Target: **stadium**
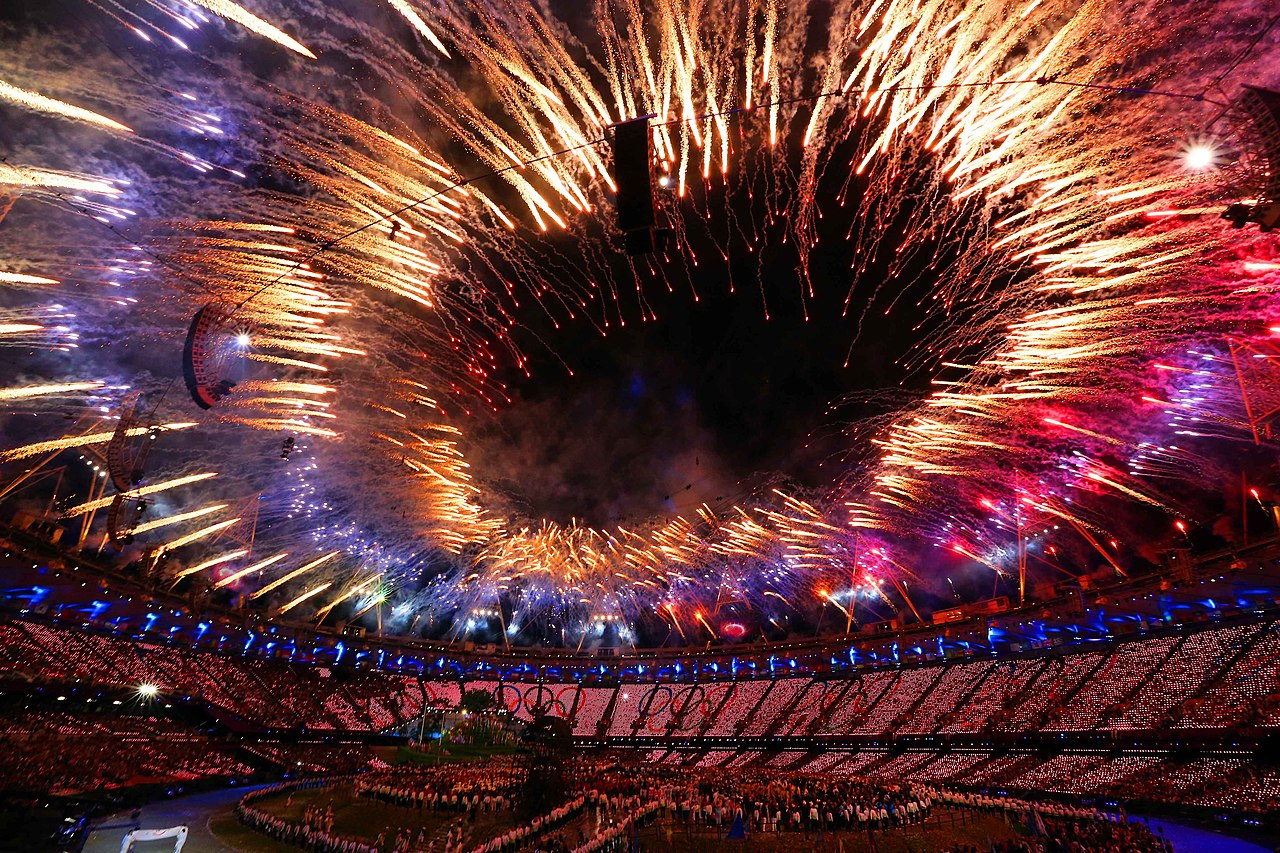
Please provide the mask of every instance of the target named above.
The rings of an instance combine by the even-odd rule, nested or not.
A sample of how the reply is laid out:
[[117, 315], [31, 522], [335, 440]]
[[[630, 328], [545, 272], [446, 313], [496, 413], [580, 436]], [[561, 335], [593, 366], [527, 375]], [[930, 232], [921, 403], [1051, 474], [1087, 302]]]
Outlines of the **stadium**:
[[1280, 844], [1280, 322], [1280, 12], [1256, 0], [710, 0], [687, 4], [601, 0], [21, 0], [0, 10], [0, 761], [0, 850], [387, 853], [586, 853], [631, 850], [973, 853], [1266, 851]]

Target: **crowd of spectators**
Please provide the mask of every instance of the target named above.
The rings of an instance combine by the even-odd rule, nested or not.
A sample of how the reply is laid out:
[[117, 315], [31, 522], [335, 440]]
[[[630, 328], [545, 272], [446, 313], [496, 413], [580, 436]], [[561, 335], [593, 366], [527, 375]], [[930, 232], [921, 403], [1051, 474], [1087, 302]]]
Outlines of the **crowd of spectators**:
[[74, 682], [134, 688], [144, 684], [155, 685], [164, 696], [190, 697], [229, 711], [251, 723], [266, 728], [302, 728], [322, 730], [380, 731], [404, 724], [432, 705], [456, 705], [457, 685], [425, 683], [411, 677], [377, 671], [339, 671], [326, 667], [294, 664], [286, 660], [266, 660], [135, 641], [116, 636], [47, 625], [34, 621], [12, 620], [0, 625], [0, 674], [41, 682]]
[[721, 737], [734, 735], [752, 713], [771, 684], [766, 681], [743, 681], [732, 684], [718, 712], [710, 725], [704, 733], [707, 736]]
[[[1280, 726], [1280, 624], [1254, 623], [1120, 643], [1113, 649], [1002, 661], [972, 661], [860, 673], [832, 681], [790, 678], [702, 686], [626, 684], [618, 687], [534, 686], [479, 682], [467, 685], [513, 701], [519, 718], [532, 713], [524, 694], [553, 696], [557, 713], [572, 716], [574, 735], [593, 736], [606, 718], [608, 735], [798, 736], [812, 733], [858, 735], [1097, 730], [1172, 727]], [[374, 670], [340, 669], [187, 649], [17, 619], [0, 624], [0, 674], [42, 682], [57, 681], [122, 686], [155, 684], [164, 694], [196, 698], [261, 727], [351, 731], [385, 731], [418, 719], [427, 708], [457, 706], [460, 686]]]
[[980, 684], [994, 665], [993, 660], [952, 665], [945, 667], [940, 678], [932, 685], [928, 696], [897, 730], [903, 733], [921, 734], [933, 732], [946, 720], [957, 714], [962, 699]]
[[588, 736], [595, 735], [598, 727], [607, 710], [615, 692], [614, 688], [594, 687], [586, 687], [581, 689], [578, 695], [573, 722], [573, 734], [577, 736]]
[[1134, 802], [1157, 802], [1218, 807], [1258, 813], [1280, 812], [1280, 770], [1241, 758], [1207, 758], [1187, 761], [1153, 753], [1119, 756], [1095, 753], [1070, 753], [1046, 757], [1028, 749], [996, 756], [985, 751], [942, 752], [923, 750], [895, 753], [881, 747], [856, 751], [820, 750], [770, 753], [762, 750], [654, 750], [649, 762], [718, 773], [749, 773], [785, 771], [838, 778], [866, 779], [883, 784], [904, 780], [917, 785], [982, 786], [1003, 789], [1111, 797]]
[[781, 716], [790, 709], [808, 683], [803, 679], [783, 679], [774, 682], [769, 690], [747, 720], [742, 732], [744, 736], [758, 737], [769, 733]]
[[[678, 724], [681, 731], [709, 736], [798, 736], [808, 734], [861, 735], [1049, 731], [1123, 730], [1164, 726], [1209, 728], [1231, 726], [1280, 727], [1280, 624], [1227, 626], [1189, 634], [1123, 642], [1113, 649], [1006, 661], [976, 661], [863, 673], [846, 680], [786, 679], [738, 682], [724, 687], [726, 698], [707, 725], [694, 729], [686, 720], [685, 706], [698, 707], [675, 686], [624, 685], [616, 689], [607, 735], [614, 737], [667, 734]], [[610, 688], [588, 688], [605, 693], [580, 706], [574, 734], [593, 734]]]
[[880, 670], [867, 673], [860, 673], [851, 678], [848, 686], [830, 715], [820, 726], [822, 733], [837, 733], [851, 731], [864, 722], [871, 708], [896, 680], [897, 672]]
[[833, 710], [839, 706], [840, 699], [848, 685], [839, 681], [824, 680], [811, 683], [786, 713], [782, 715], [773, 731], [776, 736], [783, 737], [809, 735], [821, 729], [824, 723], [828, 721]]
[[1189, 633], [1180, 638], [1172, 653], [1133, 694], [1123, 700], [1124, 706], [1107, 727], [1116, 729], [1151, 729], [1177, 717], [1181, 707], [1215, 679], [1232, 657], [1252, 643], [1263, 627], [1256, 622]]
[[1275, 726], [1280, 723], [1280, 662], [1280, 627], [1271, 624], [1217, 679], [1205, 694], [1181, 707], [1176, 725], [1183, 727], [1210, 728], [1245, 725]]
[[334, 745], [310, 743], [259, 742], [248, 741], [241, 743], [241, 748], [273, 764], [282, 772], [312, 775], [352, 774], [365, 770], [385, 769], [389, 765], [379, 757], [371, 747], [357, 743]]
[[682, 689], [677, 702], [678, 717], [670, 732], [677, 737], [688, 737], [700, 735], [714, 723], [733, 685], [726, 683], [691, 685]]
[[943, 675], [943, 667], [934, 666], [901, 670], [894, 673], [892, 679], [876, 702], [869, 706], [864, 717], [851, 728], [851, 732], [857, 734], [875, 735], [884, 733], [906, 722], [912, 709], [924, 699], [934, 684]]
[[1063, 656], [1049, 660], [1036, 678], [1014, 701], [1009, 713], [1005, 714], [997, 726], [999, 730], [1011, 732], [1060, 729], [1059, 720], [1067, 713], [1076, 692], [1103, 667], [1114, 654], [1099, 651]]
[[[1010, 661], [972, 661], [870, 672], [831, 681], [796, 678], [705, 685], [515, 686], [486, 681], [467, 686], [514, 697], [516, 716], [532, 715], [525, 697], [549, 696], [579, 735], [595, 734], [607, 719], [610, 735], [663, 735], [678, 731], [714, 736], [796, 736], [819, 731], [838, 734], [1062, 731], [1280, 726], [1280, 623], [1259, 622], [1130, 641], [1084, 653], [1054, 654]], [[15, 619], [0, 623], [0, 675], [48, 686], [62, 681], [135, 688], [152, 684], [164, 701], [194, 697], [262, 728], [284, 727], [367, 732], [403, 725], [434, 705], [456, 705], [462, 693], [457, 683], [433, 683], [378, 671], [353, 671], [205, 652]], [[1178, 761], [1163, 753], [1132, 755], [1078, 752], [1047, 756], [1017, 747], [997, 754], [974, 751], [896, 751], [885, 746], [852, 751], [663, 751], [655, 758], [662, 766], [717, 775], [710, 813], [724, 819], [730, 781], [761, 772], [821, 777], [836, 786], [861, 784], [967, 785], [1181, 803], [1259, 812], [1280, 810], [1280, 774], [1270, 765], [1228, 756]], [[0, 724], [0, 769], [5, 789], [72, 792], [156, 782], [249, 776], [257, 759], [167, 718], [42, 712], [7, 715]], [[462, 779], [407, 769], [379, 779], [391, 791], [367, 791], [369, 796], [411, 798], [416, 807], [473, 811], [510, 810], [513, 777], [491, 767], [476, 788]], [[333, 774], [385, 767], [367, 747], [255, 742], [250, 736], [243, 747], [289, 772]], [[771, 826], [805, 825], [815, 809], [819, 825], [858, 823], [857, 804], [810, 797], [817, 805], [761, 803]], [[753, 801], [740, 812], [758, 830], [763, 824]], [[705, 821], [707, 802], [694, 798], [689, 809]]]
[[994, 664], [972, 692], [945, 715], [939, 731], [944, 733], [973, 732], [996, 729], [1016, 709], [1017, 699], [1032, 681], [1037, 678], [1047, 663], [1043, 657], [1024, 660], [1001, 661]]
[[88, 715], [36, 710], [7, 716], [0, 732], [0, 790], [64, 794], [74, 794], [144, 783], [183, 783], [206, 778], [248, 778], [253, 770], [236, 759], [233, 750], [168, 719], [143, 716]]
[[1057, 724], [1061, 730], [1089, 730], [1127, 711], [1127, 700], [1136, 693], [1158, 668], [1163, 665], [1179, 642], [1178, 637], [1164, 637], [1121, 644], [1104, 662], [1094, 675], [1082, 684], [1068, 706], [1058, 717]]

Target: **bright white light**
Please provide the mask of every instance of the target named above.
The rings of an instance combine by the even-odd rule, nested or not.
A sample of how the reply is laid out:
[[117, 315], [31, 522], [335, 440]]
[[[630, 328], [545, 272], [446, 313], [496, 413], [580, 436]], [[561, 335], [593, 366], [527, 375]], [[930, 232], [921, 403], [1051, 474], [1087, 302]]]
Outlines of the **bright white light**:
[[246, 333], [242, 333], [236, 336], [236, 344], [241, 347], [248, 347], [250, 344], [250, 336]]
[[672, 182], [670, 177], [664, 175], [658, 179], [658, 183], [661, 187], [665, 188], [670, 187]]
[[1204, 143], [1193, 143], [1186, 148], [1184, 154], [1185, 167], [1192, 171], [1202, 171], [1214, 167], [1217, 162], [1217, 152], [1211, 145]]
[[154, 698], [158, 693], [158, 689], [157, 685], [146, 683], [139, 685], [137, 693], [141, 696], [147, 698]]

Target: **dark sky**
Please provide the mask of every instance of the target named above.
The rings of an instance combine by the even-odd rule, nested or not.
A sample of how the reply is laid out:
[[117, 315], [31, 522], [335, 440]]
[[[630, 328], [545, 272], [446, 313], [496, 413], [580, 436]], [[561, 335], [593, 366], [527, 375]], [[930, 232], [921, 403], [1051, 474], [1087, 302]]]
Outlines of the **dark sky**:
[[[833, 414], [831, 405], [847, 394], [896, 387], [906, 374], [895, 362], [911, 345], [916, 313], [908, 304], [886, 319], [883, 312], [894, 288], [888, 288], [858, 333], [858, 317], [875, 282], [860, 283], [849, 316], [842, 311], [851, 280], [852, 246], [843, 239], [853, 207], [823, 221], [823, 237], [810, 264], [814, 297], [803, 301], [798, 258], [775, 227], [764, 251], [754, 255], [731, 243], [731, 261], [723, 262], [708, 238], [686, 229], [701, 262], [693, 276], [699, 299], [695, 301], [680, 261], [667, 263], [670, 285], [643, 274], [646, 299], [659, 319], [610, 330], [607, 339], [587, 322], [570, 323], [557, 330], [526, 313], [530, 328], [516, 335], [532, 359], [532, 380], [513, 370], [506, 376], [516, 401], [490, 424], [471, 424], [468, 450], [481, 480], [511, 497], [514, 508], [535, 516], [603, 523], [667, 512], [689, 512], [701, 502], [724, 506], [745, 499], [749, 488], [783, 478], [788, 487], [817, 487], [832, 482], [837, 465], [832, 456], [848, 448], [837, 427], [838, 420], [863, 413], [856, 406]], [[692, 202], [679, 203], [688, 216]]]
[[[844, 302], [853, 283], [853, 248], [845, 236], [858, 205], [856, 183], [845, 207], [827, 204], [809, 268], [814, 297], [800, 301], [805, 288], [793, 243], [784, 239], [785, 223], [770, 224], [760, 176], [773, 167], [755, 156], [762, 112], [731, 119], [734, 150], [728, 184], [717, 175], [706, 185], [693, 175], [687, 199], [667, 198], [700, 264], [690, 269], [681, 257], [665, 262], [661, 279], [641, 270], [641, 287], [658, 320], [642, 322], [634, 310], [625, 329], [612, 328], [605, 339], [585, 321], [555, 327], [528, 310], [519, 317], [530, 326], [515, 338], [531, 359], [532, 380], [515, 370], [503, 377], [515, 402], [491, 423], [468, 423], [467, 452], [486, 491], [504, 494], [513, 509], [531, 516], [602, 524], [694, 509], [703, 501], [721, 509], [749, 498], [750, 491], [780, 482], [791, 490], [830, 485], [850, 444], [839, 432], [839, 421], [882, 412], [880, 408], [845, 406], [836, 414], [830, 407], [846, 395], [898, 388], [906, 373], [893, 362], [909, 350], [920, 315], [903, 299], [890, 319], [883, 316], [898, 286], [887, 286], [857, 331], [870, 294], [883, 282], [883, 264], [858, 284], [847, 317]], [[833, 151], [831, 176], [814, 195], [829, 202], [848, 178], [849, 151]], [[574, 23], [592, 20], [585, 7], [575, 15], [578, 0], [556, 0], [554, 7], [588, 45], [595, 35]], [[612, 262], [615, 278], [630, 287], [630, 272], [619, 250]], [[735, 221], [766, 237], [762, 244], [749, 248]], [[789, 134], [791, 166], [799, 162], [798, 134]], [[927, 377], [915, 376], [906, 381], [916, 392], [926, 389]], [[574, 254], [574, 245], [559, 240], [557, 257]], [[825, 40], [818, 13], [814, 37]], [[755, 124], [755, 134], [738, 135], [746, 124]], [[784, 208], [784, 190], [772, 209]]]

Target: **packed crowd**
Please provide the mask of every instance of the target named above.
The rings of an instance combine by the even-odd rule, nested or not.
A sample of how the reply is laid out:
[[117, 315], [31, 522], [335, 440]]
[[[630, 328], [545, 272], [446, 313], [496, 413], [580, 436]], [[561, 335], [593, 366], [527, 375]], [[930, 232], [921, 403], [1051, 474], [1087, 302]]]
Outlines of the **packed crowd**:
[[1163, 802], [1269, 813], [1280, 811], [1280, 767], [1241, 757], [1207, 757], [1189, 760], [1149, 752], [1127, 756], [1090, 752], [1046, 756], [1031, 750], [994, 754], [988, 751], [920, 751], [896, 753], [886, 748], [869, 748], [855, 752], [835, 750], [768, 752], [761, 750], [654, 750], [648, 759], [655, 763], [687, 766], [719, 773], [761, 767], [840, 777], [854, 777], [889, 783], [904, 779], [918, 785], [979, 786], [1118, 798], [1133, 802]]
[[[1021, 828], [1030, 838], [991, 842], [981, 853], [1172, 853], [1169, 844], [1140, 823], [1131, 823], [1121, 815], [1068, 804], [930, 786], [753, 767], [731, 770], [644, 763], [621, 764], [607, 757], [581, 760], [578, 777], [591, 787], [562, 805], [496, 833], [488, 822], [490, 835], [477, 837], [467, 826], [486, 810], [484, 776], [498, 779], [497, 789], [513, 789], [515, 769], [506, 761], [447, 767], [395, 768], [355, 780], [354, 791], [404, 808], [445, 810], [459, 814], [446, 836], [403, 833], [389, 845], [383, 835], [371, 841], [334, 833], [332, 810], [320, 804], [308, 806], [301, 821], [288, 822], [254, 805], [261, 797], [276, 795], [287, 788], [276, 786], [246, 796], [239, 807], [240, 820], [267, 834], [321, 853], [416, 853], [439, 850], [445, 853], [600, 853], [631, 848], [642, 825], [712, 827], [718, 836], [736, 824], [750, 834], [894, 831], [929, 822], [935, 809], [1002, 815], [1006, 824]], [[511, 800], [490, 795], [488, 809], [511, 809]], [[946, 853], [969, 853], [971, 848], [956, 846]]]
[[266, 728], [297, 728], [380, 732], [418, 717], [426, 706], [457, 704], [457, 685], [423, 684], [415, 678], [375, 671], [337, 671], [330, 668], [195, 651], [183, 647], [137, 642], [122, 637], [41, 624], [35, 621], [13, 620], [0, 624], [0, 675], [42, 682], [77, 682], [134, 689], [143, 684], [155, 685], [164, 696], [192, 697], [231, 711], [251, 723]]
[[564, 847], [564, 835], [557, 834], [549, 838], [543, 838], [545, 834], [554, 832], [583, 809], [588, 797], [580, 796], [565, 804], [554, 808], [546, 815], [537, 815], [529, 823], [515, 827], [483, 843], [474, 849], [471, 853], [509, 853], [535, 847], [540, 850], [549, 851]]
[[933, 802], [908, 785], [876, 782], [845, 777], [741, 767], [712, 769], [689, 766], [647, 764], [598, 769], [591, 776], [598, 794], [617, 811], [625, 797], [640, 797], [641, 801], [656, 803], [664, 818], [672, 822], [725, 827], [739, 820], [756, 832], [808, 831], [898, 827], [919, 822], [929, 815]]
[[839, 690], [826, 702], [832, 713], [796, 715], [809, 694], [807, 679], [737, 682], [718, 694], [715, 711], [705, 714], [703, 696], [662, 685], [585, 689], [574, 715], [574, 734], [655, 735], [674, 729], [703, 736], [856, 734], [1120, 730], [1162, 727], [1280, 726], [1280, 623], [1252, 623], [1121, 643], [1111, 650], [996, 661], [989, 660], [867, 672], [831, 682], [818, 682], [824, 691]]
[[475, 814], [509, 810], [513, 807], [515, 791], [523, 779], [521, 771], [509, 760], [494, 759], [486, 762], [436, 765], [401, 765], [359, 780], [356, 785], [357, 794], [397, 805], [433, 811], [448, 811]]
[[[1112, 649], [1020, 658], [1007, 661], [973, 661], [861, 672], [827, 682], [793, 679], [746, 681], [688, 689], [671, 684], [547, 689], [561, 715], [571, 716], [575, 735], [661, 735], [670, 732], [708, 736], [850, 734], [1120, 730], [1175, 727], [1280, 726], [1280, 623], [1256, 622], [1120, 643]], [[428, 681], [374, 670], [343, 670], [134, 641], [123, 637], [17, 619], [0, 624], [0, 676], [127, 686], [155, 684], [167, 695], [193, 696], [264, 727], [380, 731], [415, 720], [429, 707], [455, 707], [461, 694], [458, 683]], [[520, 694], [516, 686], [476, 682], [502, 699]], [[806, 704], [820, 701], [831, 713], [803, 713]], [[518, 700], [517, 715], [527, 711]]]
[[253, 770], [236, 759], [231, 750], [186, 727], [164, 718], [36, 711], [7, 716], [0, 734], [0, 790], [72, 794], [145, 783], [188, 782], [205, 778], [249, 777]]
[[644, 803], [637, 797], [629, 800], [627, 804], [629, 808], [620, 819], [603, 826], [597, 824], [598, 831], [573, 849], [570, 853], [605, 853], [616, 850], [632, 849], [632, 833], [639, 827], [653, 820], [659, 812], [660, 804], [655, 802]]
[[334, 745], [310, 743], [256, 742], [242, 742], [241, 748], [273, 764], [282, 772], [316, 775], [349, 775], [360, 771], [385, 769], [389, 766], [370, 747], [357, 743]]

